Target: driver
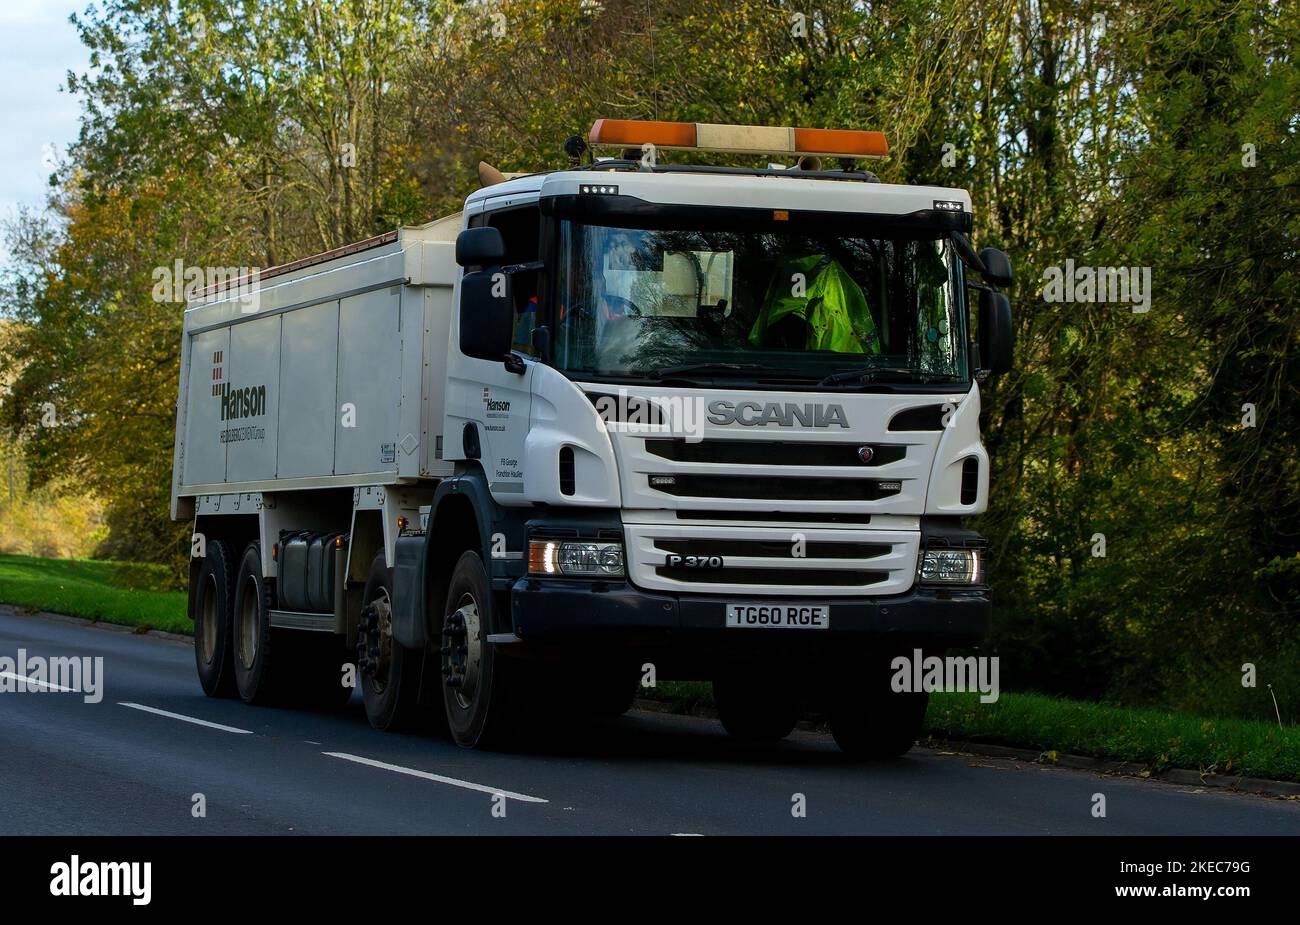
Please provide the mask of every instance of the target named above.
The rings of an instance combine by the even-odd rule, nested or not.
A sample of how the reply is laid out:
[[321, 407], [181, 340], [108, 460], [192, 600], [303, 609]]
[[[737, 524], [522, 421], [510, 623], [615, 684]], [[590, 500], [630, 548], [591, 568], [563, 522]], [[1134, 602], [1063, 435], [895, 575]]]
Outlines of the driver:
[[595, 336], [597, 347], [602, 348], [611, 340], [617, 337], [624, 327], [627, 320], [626, 312], [627, 300], [617, 295], [609, 293], [605, 274], [597, 273], [592, 276], [589, 303], [592, 307], [595, 321]]
[[879, 354], [881, 347], [876, 325], [862, 289], [840, 263], [829, 255], [815, 253], [788, 257], [779, 261], [759, 314], [749, 334], [749, 342], [756, 347], [849, 353]]

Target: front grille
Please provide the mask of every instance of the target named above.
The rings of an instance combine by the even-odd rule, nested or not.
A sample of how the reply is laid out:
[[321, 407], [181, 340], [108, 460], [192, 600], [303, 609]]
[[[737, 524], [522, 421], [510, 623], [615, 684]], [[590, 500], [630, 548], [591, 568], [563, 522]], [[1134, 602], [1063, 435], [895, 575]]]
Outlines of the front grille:
[[680, 497], [703, 497], [725, 499], [808, 501], [838, 500], [845, 501], [872, 501], [898, 494], [901, 488], [896, 480], [887, 488], [882, 488], [880, 480], [813, 477], [733, 476], [689, 474], [652, 474], [647, 475], [649, 487], [653, 490]]
[[[739, 556], [799, 560], [793, 554], [795, 543], [785, 539], [775, 540], [727, 539], [657, 539], [654, 544], [658, 549], [684, 556]], [[801, 544], [803, 557], [835, 559], [868, 559], [887, 554], [891, 551], [890, 545], [858, 542], [805, 541]]]
[[[748, 440], [707, 440], [693, 443], [682, 439], [646, 439], [645, 448], [648, 453], [670, 461], [688, 463], [710, 463], [740, 465], [829, 466], [845, 467], [856, 466], [882, 466], [905, 459], [907, 446], [899, 444], [830, 443], [824, 442], [768, 442]], [[859, 453], [864, 445], [870, 447], [870, 460], [864, 463]]]
[[654, 570], [661, 577], [683, 582], [699, 584], [739, 584], [765, 586], [816, 587], [863, 587], [882, 582], [889, 577], [887, 572], [831, 569], [762, 568], [736, 568], [702, 569], [678, 567], [659, 567]]
[[814, 512], [794, 512], [735, 510], [705, 510], [679, 509], [674, 513], [678, 520], [725, 520], [743, 522], [843, 524], [865, 525], [871, 523], [872, 514], [845, 514]]
[[916, 573], [919, 538], [918, 531], [809, 524], [783, 526], [742, 523], [685, 524], [669, 522], [625, 524], [628, 574], [635, 586], [654, 591], [687, 592], [693, 588], [702, 593], [734, 596], [814, 594], [841, 598], [861, 594], [881, 595], [902, 593], [912, 586]]

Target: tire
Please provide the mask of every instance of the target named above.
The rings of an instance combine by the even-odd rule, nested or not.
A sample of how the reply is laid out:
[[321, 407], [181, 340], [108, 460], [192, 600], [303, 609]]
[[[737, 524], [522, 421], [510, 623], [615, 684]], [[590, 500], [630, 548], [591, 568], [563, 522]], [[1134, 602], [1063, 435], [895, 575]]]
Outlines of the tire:
[[773, 741], [784, 739], [792, 731], [800, 716], [799, 703], [777, 683], [778, 673], [774, 670], [770, 673], [725, 674], [715, 679], [713, 687], [714, 699], [722, 724], [730, 736], [739, 740], [751, 742]]
[[214, 540], [207, 543], [205, 555], [197, 567], [193, 581], [190, 616], [194, 623], [194, 645], [197, 673], [204, 693], [210, 697], [232, 698], [238, 695], [233, 666], [232, 604], [234, 592], [234, 577], [229, 547], [224, 541]]
[[234, 675], [239, 695], [246, 703], [264, 705], [282, 702], [293, 689], [291, 675], [293, 664], [291, 640], [284, 635], [287, 631], [274, 631], [269, 625], [269, 611], [274, 603], [273, 587], [262, 575], [260, 546], [252, 542], [245, 550], [238, 567], [232, 604], [232, 639]]
[[444, 678], [443, 698], [448, 728], [455, 743], [466, 748], [503, 747], [518, 736], [524, 712], [523, 674], [529, 666], [499, 653], [499, 647], [486, 639], [492, 616], [487, 574], [481, 557], [475, 551], [466, 551], [458, 561], [451, 576], [444, 606], [440, 666]]
[[357, 668], [367, 718], [374, 728], [392, 732], [413, 729], [420, 714], [418, 702], [422, 652], [404, 648], [393, 639], [391, 627], [393, 572], [387, 567], [382, 549], [372, 562], [362, 597], [362, 612], [357, 642]]
[[923, 727], [928, 701], [928, 692], [894, 692], [888, 688], [888, 675], [878, 672], [880, 692], [864, 692], [860, 686], [843, 688], [834, 695], [829, 712], [829, 721], [833, 738], [843, 753], [855, 759], [891, 759], [900, 757], [912, 748]]

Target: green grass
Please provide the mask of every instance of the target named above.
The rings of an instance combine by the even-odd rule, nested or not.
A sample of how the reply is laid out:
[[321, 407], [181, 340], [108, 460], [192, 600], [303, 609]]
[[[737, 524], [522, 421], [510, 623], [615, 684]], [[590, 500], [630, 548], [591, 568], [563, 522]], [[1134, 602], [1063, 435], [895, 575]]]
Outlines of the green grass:
[[[1142, 764], [1154, 771], [1172, 768], [1300, 782], [1300, 726], [1280, 727], [1274, 722], [1206, 718], [1152, 709], [1125, 708], [1032, 694], [1003, 693], [996, 703], [980, 704], [978, 694], [939, 694], [932, 694], [926, 720], [926, 735], [942, 741], [969, 741]], [[714, 707], [709, 683], [665, 681], [652, 690], [643, 690], [640, 696], [673, 704], [673, 712], [689, 713], [700, 707]]]
[[187, 634], [193, 633], [193, 625], [186, 615], [187, 597], [185, 593], [167, 590], [169, 572], [165, 567], [80, 559], [44, 559], [13, 555], [0, 555], [0, 602], [29, 608], [94, 619], [128, 626]]
[[[1004, 693], [995, 704], [981, 704], [976, 694], [932, 694], [925, 731], [936, 739], [980, 742], [1138, 763], [1156, 770], [1175, 767], [1300, 782], [1300, 726], [1278, 727], [1276, 723], [1235, 719], [1212, 719], [1151, 709], [1123, 708], [1031, 694]], [[191, 634], [184, 593], [169, 590], [166, 568], [89, 560], [58, 560], [0, 554], [0, 602], [121, 624]], [[673, 711], [685, 713], [714, 706], [710, 683], [666, 681], [640, 695], [672, 704]]]
[[1154, 771], [1174, 767], [1224, 774], [1300, 782], [1300, 726], [1279, 727], [1276, 721], [1254, 721], [1231, 718], [1208, 718], [1153, 709], [1125, 708], [1031, 694], [1004, 693], [995, 704], [981, 704], [976, 694], [933, 694], [926, 721], [929, 733], [940, 738], [975, 741], [1146, 764]]

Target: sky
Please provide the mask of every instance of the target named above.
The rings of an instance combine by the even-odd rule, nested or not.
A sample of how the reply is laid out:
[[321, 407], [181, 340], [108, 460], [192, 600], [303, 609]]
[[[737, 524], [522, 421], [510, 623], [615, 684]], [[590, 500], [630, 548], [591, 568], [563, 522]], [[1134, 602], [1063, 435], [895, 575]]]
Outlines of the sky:
[[[76, 138], [80, 104], [60, 88], [68, 71], [85, 72], [89, 58], [68, 18], [71, 13], [83, 11], [90, 0], [0, 0], [0, 123], [4, 128], [0, 133], [0, 221], [13, 217], [19, 205], [40, 206], [44, 200], [50, 168], [51, 144], [62, 151]], [[8, 253], [0, 241], [0, 263], [8, 261]]]

